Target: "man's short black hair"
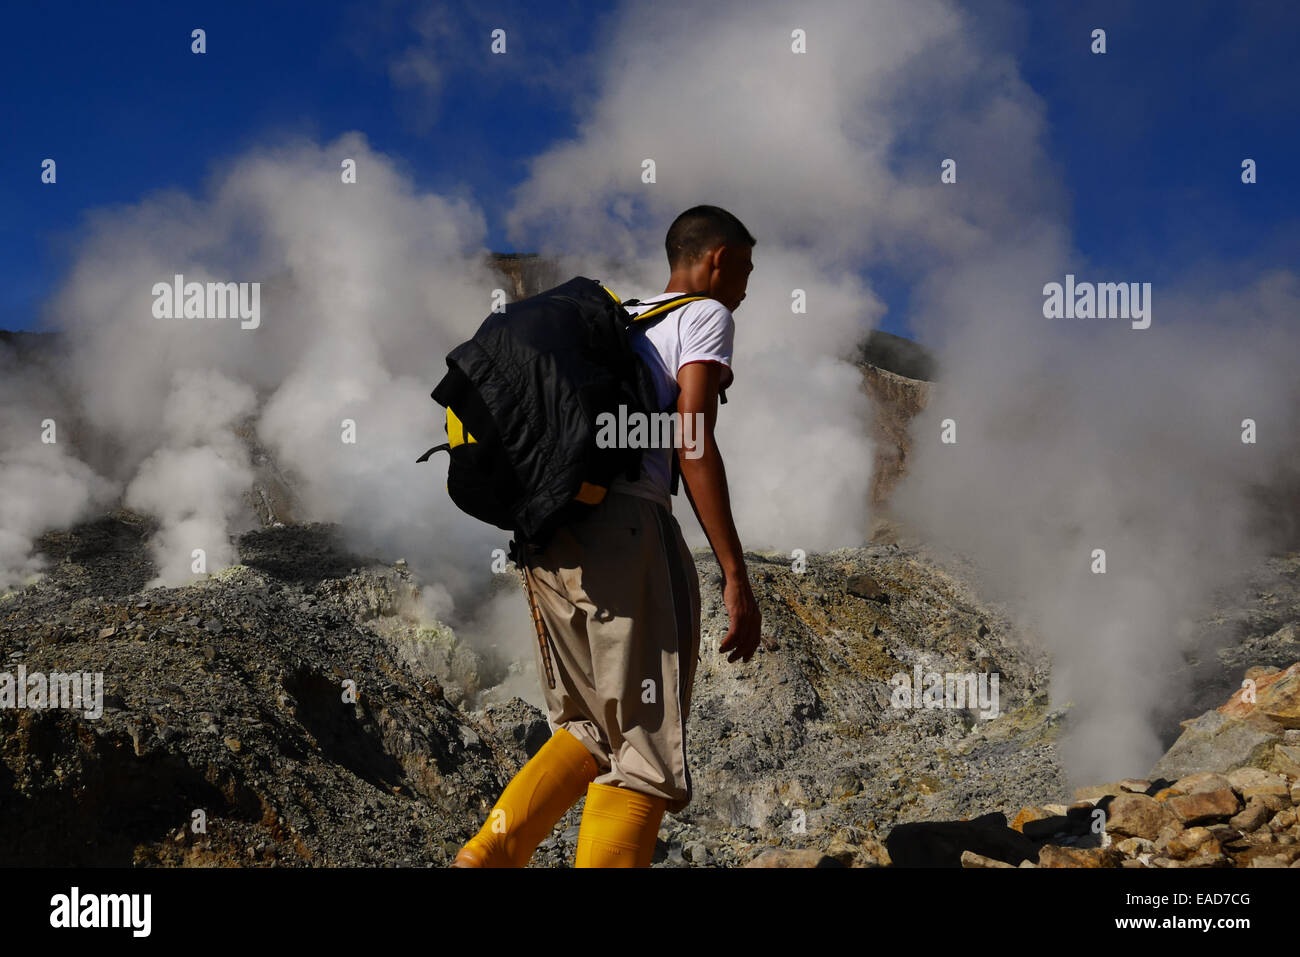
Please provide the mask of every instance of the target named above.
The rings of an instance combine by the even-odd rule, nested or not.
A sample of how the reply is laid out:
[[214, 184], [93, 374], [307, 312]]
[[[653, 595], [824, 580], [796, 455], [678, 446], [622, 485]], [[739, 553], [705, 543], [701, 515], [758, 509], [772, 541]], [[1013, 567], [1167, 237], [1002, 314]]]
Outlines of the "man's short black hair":
[[669, 228], [665, 243], [670, 269], [692, 264], [717, 246], [754, 246], [756, 241], [739, 219], [729, 212], [719, 207], [710, 205], [699, 205], [686, 210], [677, 217]]

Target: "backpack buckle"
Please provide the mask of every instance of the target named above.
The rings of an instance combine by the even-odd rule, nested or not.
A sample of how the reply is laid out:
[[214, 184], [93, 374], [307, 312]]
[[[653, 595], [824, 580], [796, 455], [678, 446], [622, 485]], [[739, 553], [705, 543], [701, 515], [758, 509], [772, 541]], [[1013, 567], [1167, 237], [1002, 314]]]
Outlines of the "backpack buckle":
[[539, 550], [537, 545], [519, 536], [521, 540], [517, 541], [513, 537], [509, 542], [507, 552], [507, 559], [522, 571], [526, 566], [527, 560], [530, 555], [535, 555]]

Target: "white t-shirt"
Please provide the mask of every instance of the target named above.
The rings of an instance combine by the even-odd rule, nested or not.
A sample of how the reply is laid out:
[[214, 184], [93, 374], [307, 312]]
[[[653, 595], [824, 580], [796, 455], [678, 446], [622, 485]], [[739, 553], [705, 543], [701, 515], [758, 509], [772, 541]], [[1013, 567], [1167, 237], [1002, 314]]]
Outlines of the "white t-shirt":
[[[729, 309], [716, 300], [704, 299], [682, 306], [660, 319], [646, 331], [632, 335], [633, 349], [645, 360], [654, 381], [660, 411], [675, 401], [678, 393], [677, 374], [684, 365], [699, 361], [715, 361], [725, 366], [720, 388], [729, 387], [733, 377], [731, 370], [735, 322]], [[636, 495], [659, 502], [671, 511], [670, 489], [673, 448], [647, 448], [642, 450], [641, 475], [635, 483], [621, 477], [611, 483], [610, 490]], [[627, 308], [629, 313], [639, 315], [655, 304], [687, 293], [674, 291], [643, 299], [641, 304]]]

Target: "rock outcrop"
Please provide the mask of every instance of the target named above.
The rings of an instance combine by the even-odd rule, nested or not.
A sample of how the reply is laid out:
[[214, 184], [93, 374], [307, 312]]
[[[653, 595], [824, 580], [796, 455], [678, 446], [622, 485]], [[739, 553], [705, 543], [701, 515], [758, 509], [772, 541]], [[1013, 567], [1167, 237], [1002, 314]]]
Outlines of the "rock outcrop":
[[[42, 581], [0, 599], [0, 656], [8, 673], [97, 672], [103, 675], [103, 715], [46, 707], [0, 709], [0, 815], [9, 838], [0, 849], [5, 864], [445, 865], [485, 818], [502, 787], [551, 733], [543, 714], [525, 701], [484, 694], [510, 674], [537, 685], [532, 666], [469, 647], [448, 628], [415, 615], [420, 585], [405, 567], [346, 553], [327, 525], [283, 525], [240, 536], [240, 564], [190, 586], [149, 590], [148, 520], [120, 511], [41, 540], [52, 570]], [[878, 545], [812, 556], [798, 573], [781, 556], [752, 554], [749, 561], [769, 636], [750, 664], [728, 664], [715, 648], [727, 628], [716, 564], [700, 551], [704, 638], [687, 737], [696, 799], [679, 815], [666, 816], [655, 866], [1288, 866], [1295, 861], [1299, 729], [1291, 728], [1297, 666], [1253, 672], [1254, 702], [1234, 698], [1191, 723], [1148, 779], [1070, 789], [1055, 746], [1071, 714], [1047, 709], [1048, 662], [963, 580], [918, 550]], [[898, 700], [897, 689], [918, 672], [999, 677], [996, 699], [935, 708]], [[1194, 773], [1161, 775], [1159, 768], [1186, 761], [1208, 715], [1267, 731], [1266, 740], [1221, 736]], [[531, 867], [570, 866], [583, 804], [580, 800], [535, 854]]]
[[359, 570], [359, 560], [338, 550], [327, 528], [306, 526], [252, 532], [241, 540], [242, 564], [187, 587], [139, 591], [149, 573], [144, 545], [149, 524], [121, 511], [98, 523], [52, 537], [44, 544], [58, 562], [42, 582], [0, 601], [0, 651], [8, 672], [102, 674], [103, 714], [35, 706], [0, 711], [0, 818], [6, 822], [0, 862], [7, 865], [410, 864], [438, 862], [455, 849], [484, 801], [490, 804], [526, 756], [512, 721], [502, 736], [490, 720], [471, 718], [451, 704], [434, 674], [413, 672], [364, 624], [369, 618], [399, 613], [401, 574]]

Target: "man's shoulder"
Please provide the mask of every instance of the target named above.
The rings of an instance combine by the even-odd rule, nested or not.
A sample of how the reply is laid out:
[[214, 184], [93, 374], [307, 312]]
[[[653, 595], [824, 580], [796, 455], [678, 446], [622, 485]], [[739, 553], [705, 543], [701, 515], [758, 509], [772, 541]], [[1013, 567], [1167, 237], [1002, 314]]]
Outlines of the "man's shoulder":
[[731, 311], [722, 303], [717, 300], [709, 298], [689, 303], [676, 312], [677, 321], [665, 324], [672, 331], [665, 334], [674, 336], [684, 344], [697, 343], [702, 339], [709, 340], [729, 338], [735, 323]]
[[[731, 311], [717, 299], [707, 298], [688, 303], [675, 310], [665, 318], [671, 320], [655, 323], [645, 336], [660, 353], [678, 348], [716, 347], [728, 351], [734, 327], [734, 321]], [[670, 299], [672, 295], [662, 294], [648, 301], [647, 307], [654, 305], [656, 299], [660, 302]]]
[[717, 299], [708, 298], [689, 303], [683, 308], [683, 317], [696, 319], [700, 321], [713, 321], [723, 324], [731, 323], [733, 319], [730, 309]]
[[735, 327], [731, 309], [714, 298], [691, 303], [684, 307], [678, 327], [679, 336], [683, 346], [692, 350], [703, 350], [711, 353], [717, 352], [730, 356]]

